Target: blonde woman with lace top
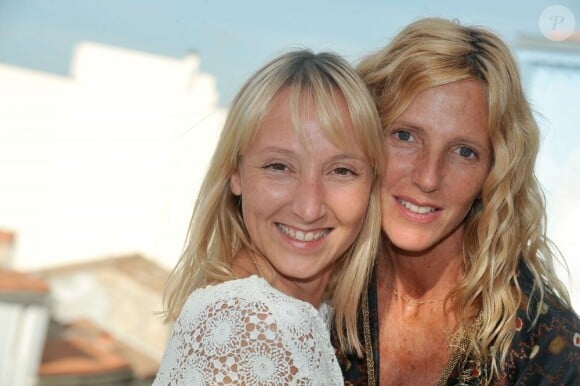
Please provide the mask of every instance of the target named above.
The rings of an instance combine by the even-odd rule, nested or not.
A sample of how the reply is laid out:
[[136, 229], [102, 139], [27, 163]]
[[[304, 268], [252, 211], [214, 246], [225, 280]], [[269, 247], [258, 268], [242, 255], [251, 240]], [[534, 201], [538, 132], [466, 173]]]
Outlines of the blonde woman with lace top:
[[370, 93], [351, 67], [335, 54], [295, 51], [280, 56], [266, 65], [250, 78], [235, 98], [195, 206], [184, 252], [169, 280], [166, 301], [168, 319], [177, 318], [154, 385], [343, 385], [343, 380], [330, 339], [330, 323], [337, 327], [337, 343], [346, 350], [362, 352], [356, 325], [359, 301], [374, 263], [380, 231], [380, 217], [377, 182], [383, 163], [380, 123]]

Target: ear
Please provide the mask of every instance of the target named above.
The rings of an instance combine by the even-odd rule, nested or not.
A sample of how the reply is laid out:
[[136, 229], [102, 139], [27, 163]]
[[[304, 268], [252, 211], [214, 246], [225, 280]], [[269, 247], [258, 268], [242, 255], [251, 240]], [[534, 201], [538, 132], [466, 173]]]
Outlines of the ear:
[[237, 196], [239, 196], [242, 194], [241, 179], [238, 169], [232, 175], [230, 178], [230, 189], [233, 194]]

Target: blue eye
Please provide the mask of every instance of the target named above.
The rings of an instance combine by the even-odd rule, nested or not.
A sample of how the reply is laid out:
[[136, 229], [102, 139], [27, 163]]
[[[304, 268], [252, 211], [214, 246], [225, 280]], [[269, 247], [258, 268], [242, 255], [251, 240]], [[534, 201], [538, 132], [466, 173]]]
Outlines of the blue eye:
[[467, 147], [461, 147], [459, 150], [459, 155], [465, 158], [471, 158], [477, 155], [476, 154], [472, 149], [471, 149]]
[[412, 137], [410, 132], [401, 130], [399, 130], [395, 132], [396, 138], [402, 141], [409, 141]]

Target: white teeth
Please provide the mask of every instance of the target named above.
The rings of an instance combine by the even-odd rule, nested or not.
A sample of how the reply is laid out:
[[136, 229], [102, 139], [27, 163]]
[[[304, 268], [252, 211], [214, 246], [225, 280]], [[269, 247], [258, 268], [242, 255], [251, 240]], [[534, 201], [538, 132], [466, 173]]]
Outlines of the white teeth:
[[277, 224], [278, 228], [286, 235], [290, 237], [299, 241], [312, 241], [320, 239], [326, 236], [330, 231], [329, 229], [326, 229], [315, 232], [308, 232], [296, 231], [286, 226], [281, 224]]
[[437, 209], [430, 207], [424, 207], [415, 205], [409, 202], [405, 201], [401, 199], [398, 199], [398, 202], [403, 206], [413, 212], [419, 214], [425, 214], [433, 212], [437, 211], [435, 210]]

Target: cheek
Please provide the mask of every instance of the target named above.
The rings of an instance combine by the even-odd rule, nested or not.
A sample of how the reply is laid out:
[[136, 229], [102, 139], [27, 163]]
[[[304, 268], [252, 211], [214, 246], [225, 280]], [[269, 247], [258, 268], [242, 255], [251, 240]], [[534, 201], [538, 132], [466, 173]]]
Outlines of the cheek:
[[332, 199], [332, 206], [336, 215], [340, 218], [341, 222], [359, 226], [363, 222], [367, 211], [371, 188], [369, 183], [368, 186], [353, 189], [349, 193], [344, 192], [340, 193], [328, 194]]
[[245, 191], [246, 195], [242, 194], [242, 207], [245, 215], [250, 212], [255, 213], [267, 213], [288, 200], [288, 189], [270, 184], [251, 183], [251, 192]]
[[385, 170], [381, 185], [384, 188], [389, 186], [392, 182], [410, 174], [413, 167], [413, 159], [412, 155], [401, 151], [397, 149], [389, 148], [386, 158]]
[[456, 185], [453, 189], [457, 192], [463, 192], [462, 197], [458, 197], [458, 202], [463, 202], [465, 207], [466, 211], [469, 211], [473, 204], [476, 199], [479, 198], [487, 173], [481, 173], [477, 175], [470, 174], [472, 175], [461, 176], [455, 179]]
[[382, 196], [390, 191], [395, 188], [398, 184], [402, 184], [406, 177], [410, 175], [410, 171], [406, 170], [406, 168], [398, 163], [389, 163], [385, 169], [384, 174], [380, 181], [381, 195]]

